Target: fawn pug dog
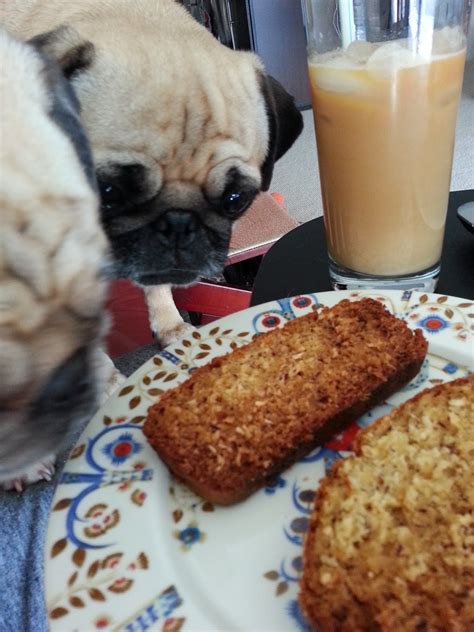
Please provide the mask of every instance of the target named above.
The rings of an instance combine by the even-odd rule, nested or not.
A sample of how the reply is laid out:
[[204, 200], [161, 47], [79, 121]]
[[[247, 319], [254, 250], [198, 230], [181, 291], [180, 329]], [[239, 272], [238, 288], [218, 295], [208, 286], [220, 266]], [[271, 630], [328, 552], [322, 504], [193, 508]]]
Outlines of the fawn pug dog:
[[88, 145], [80, 124], [77, 101], [70, 86], [55, 63], [49, 61], [32, 46], [15, 40], [0, 28], [0, 428], [0, 488], [21, 490], [24, 484], [51, 477], [55, 456], [73, 428], [93, 412], [99, 383], [98, 376], [103, 360], [98, 361], [100, 342], [104, 329], [105, 282], [102, 274], [108, 246], [100, 224], [94, 171]]
[[101, 219], [111, 244], [116, 276], [128, 278], [145, 288], [151, 326], [165, 345], [181, 335], [187, 327], [173, 303], [170, 286], [191, 284], [202, 276], [212, 276], [221, 270], [226, 258], [233, 222], [247, 209], [258, 192], [269, 188], [274, 162], [287, 151], [301, 131], [303, 122], [291, 96], [273, 79], [267, 75], [260, 60], [252, 53], [225, 48], [173, 0], [9, 0], [0, 7], [0, 21], [21, 38], [35, 38], [36, 44], [56, 59], [71, 82], [82, 105], [82, 120], [92, 148], [101, 195]]

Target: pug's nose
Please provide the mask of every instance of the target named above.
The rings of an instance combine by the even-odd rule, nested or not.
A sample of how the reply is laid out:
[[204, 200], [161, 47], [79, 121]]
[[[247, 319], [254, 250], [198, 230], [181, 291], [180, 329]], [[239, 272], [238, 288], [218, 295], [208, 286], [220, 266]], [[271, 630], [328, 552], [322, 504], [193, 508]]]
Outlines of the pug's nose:
[[175, 242], [180, 246], [186, 246], [194, 241], [196, 234], [197, 220], [194, 213], [186, 211], [168, 211], [157, 221], [157, 228], [159, 232], [169, 242]]

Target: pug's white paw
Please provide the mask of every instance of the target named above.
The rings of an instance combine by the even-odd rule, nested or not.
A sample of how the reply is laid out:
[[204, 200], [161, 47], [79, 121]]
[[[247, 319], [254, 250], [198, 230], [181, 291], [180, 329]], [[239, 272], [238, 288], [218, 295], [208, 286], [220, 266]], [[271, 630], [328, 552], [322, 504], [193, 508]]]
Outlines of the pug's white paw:
[[121, 385], [125, 382], [127, 378], [122, 374], [114, 367], [110, 372], [107, 378], [106, 382], [105, 387], [102, 394], [99, 398], [99, 404], [102, 405]]
[[50, 481], [55, 473], [55, 468], [56, 454], [49, 454], [44, 458], [34, 463], [21, 472], [13, 479], [0, 482], [0, 489], [7, 491], [15, 491], [19, 493], [23, 491], [26, 486], [42, 480]]
[[197, 329], [190, 324], [185, 322], [179, 322], [174, 326], [168, 329], [162, 330], [156, 333], [159, 343], [164, 347], [174, 343], [178, 342], [184, 337], [190, 334]]

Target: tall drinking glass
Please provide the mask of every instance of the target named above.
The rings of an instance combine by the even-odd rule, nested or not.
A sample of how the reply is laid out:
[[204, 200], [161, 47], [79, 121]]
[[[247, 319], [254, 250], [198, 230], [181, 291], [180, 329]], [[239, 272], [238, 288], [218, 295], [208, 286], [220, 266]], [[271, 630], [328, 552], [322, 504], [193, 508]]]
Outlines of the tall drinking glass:
[[456, 118], [463, 77], [470, 6], [469, 0], [302, 0], [308, 48], [308, 60], [331, 281], [335, 289], [369, 288], [434, 289], [439, 274], [452, 164]]

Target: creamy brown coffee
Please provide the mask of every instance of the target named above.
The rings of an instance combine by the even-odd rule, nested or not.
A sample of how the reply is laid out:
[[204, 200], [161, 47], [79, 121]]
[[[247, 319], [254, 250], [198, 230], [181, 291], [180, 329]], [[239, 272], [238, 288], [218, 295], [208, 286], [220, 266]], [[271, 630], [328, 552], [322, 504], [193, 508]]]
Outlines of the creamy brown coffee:
[[346, 49], [309, 57], [309, 65], [328, 249], [335, 262], [354, 271], [370, 275], [402, 275], [419, 272], [436, 264], [440, 259], [449, 190], [457, 109], [463, 77], [465, 46], [459, 30], [446, 28], [436, 33], [427, 53], [418, 42], [418, 50], [412, 50], [409, 39], [382, 43], [354, 42]]

